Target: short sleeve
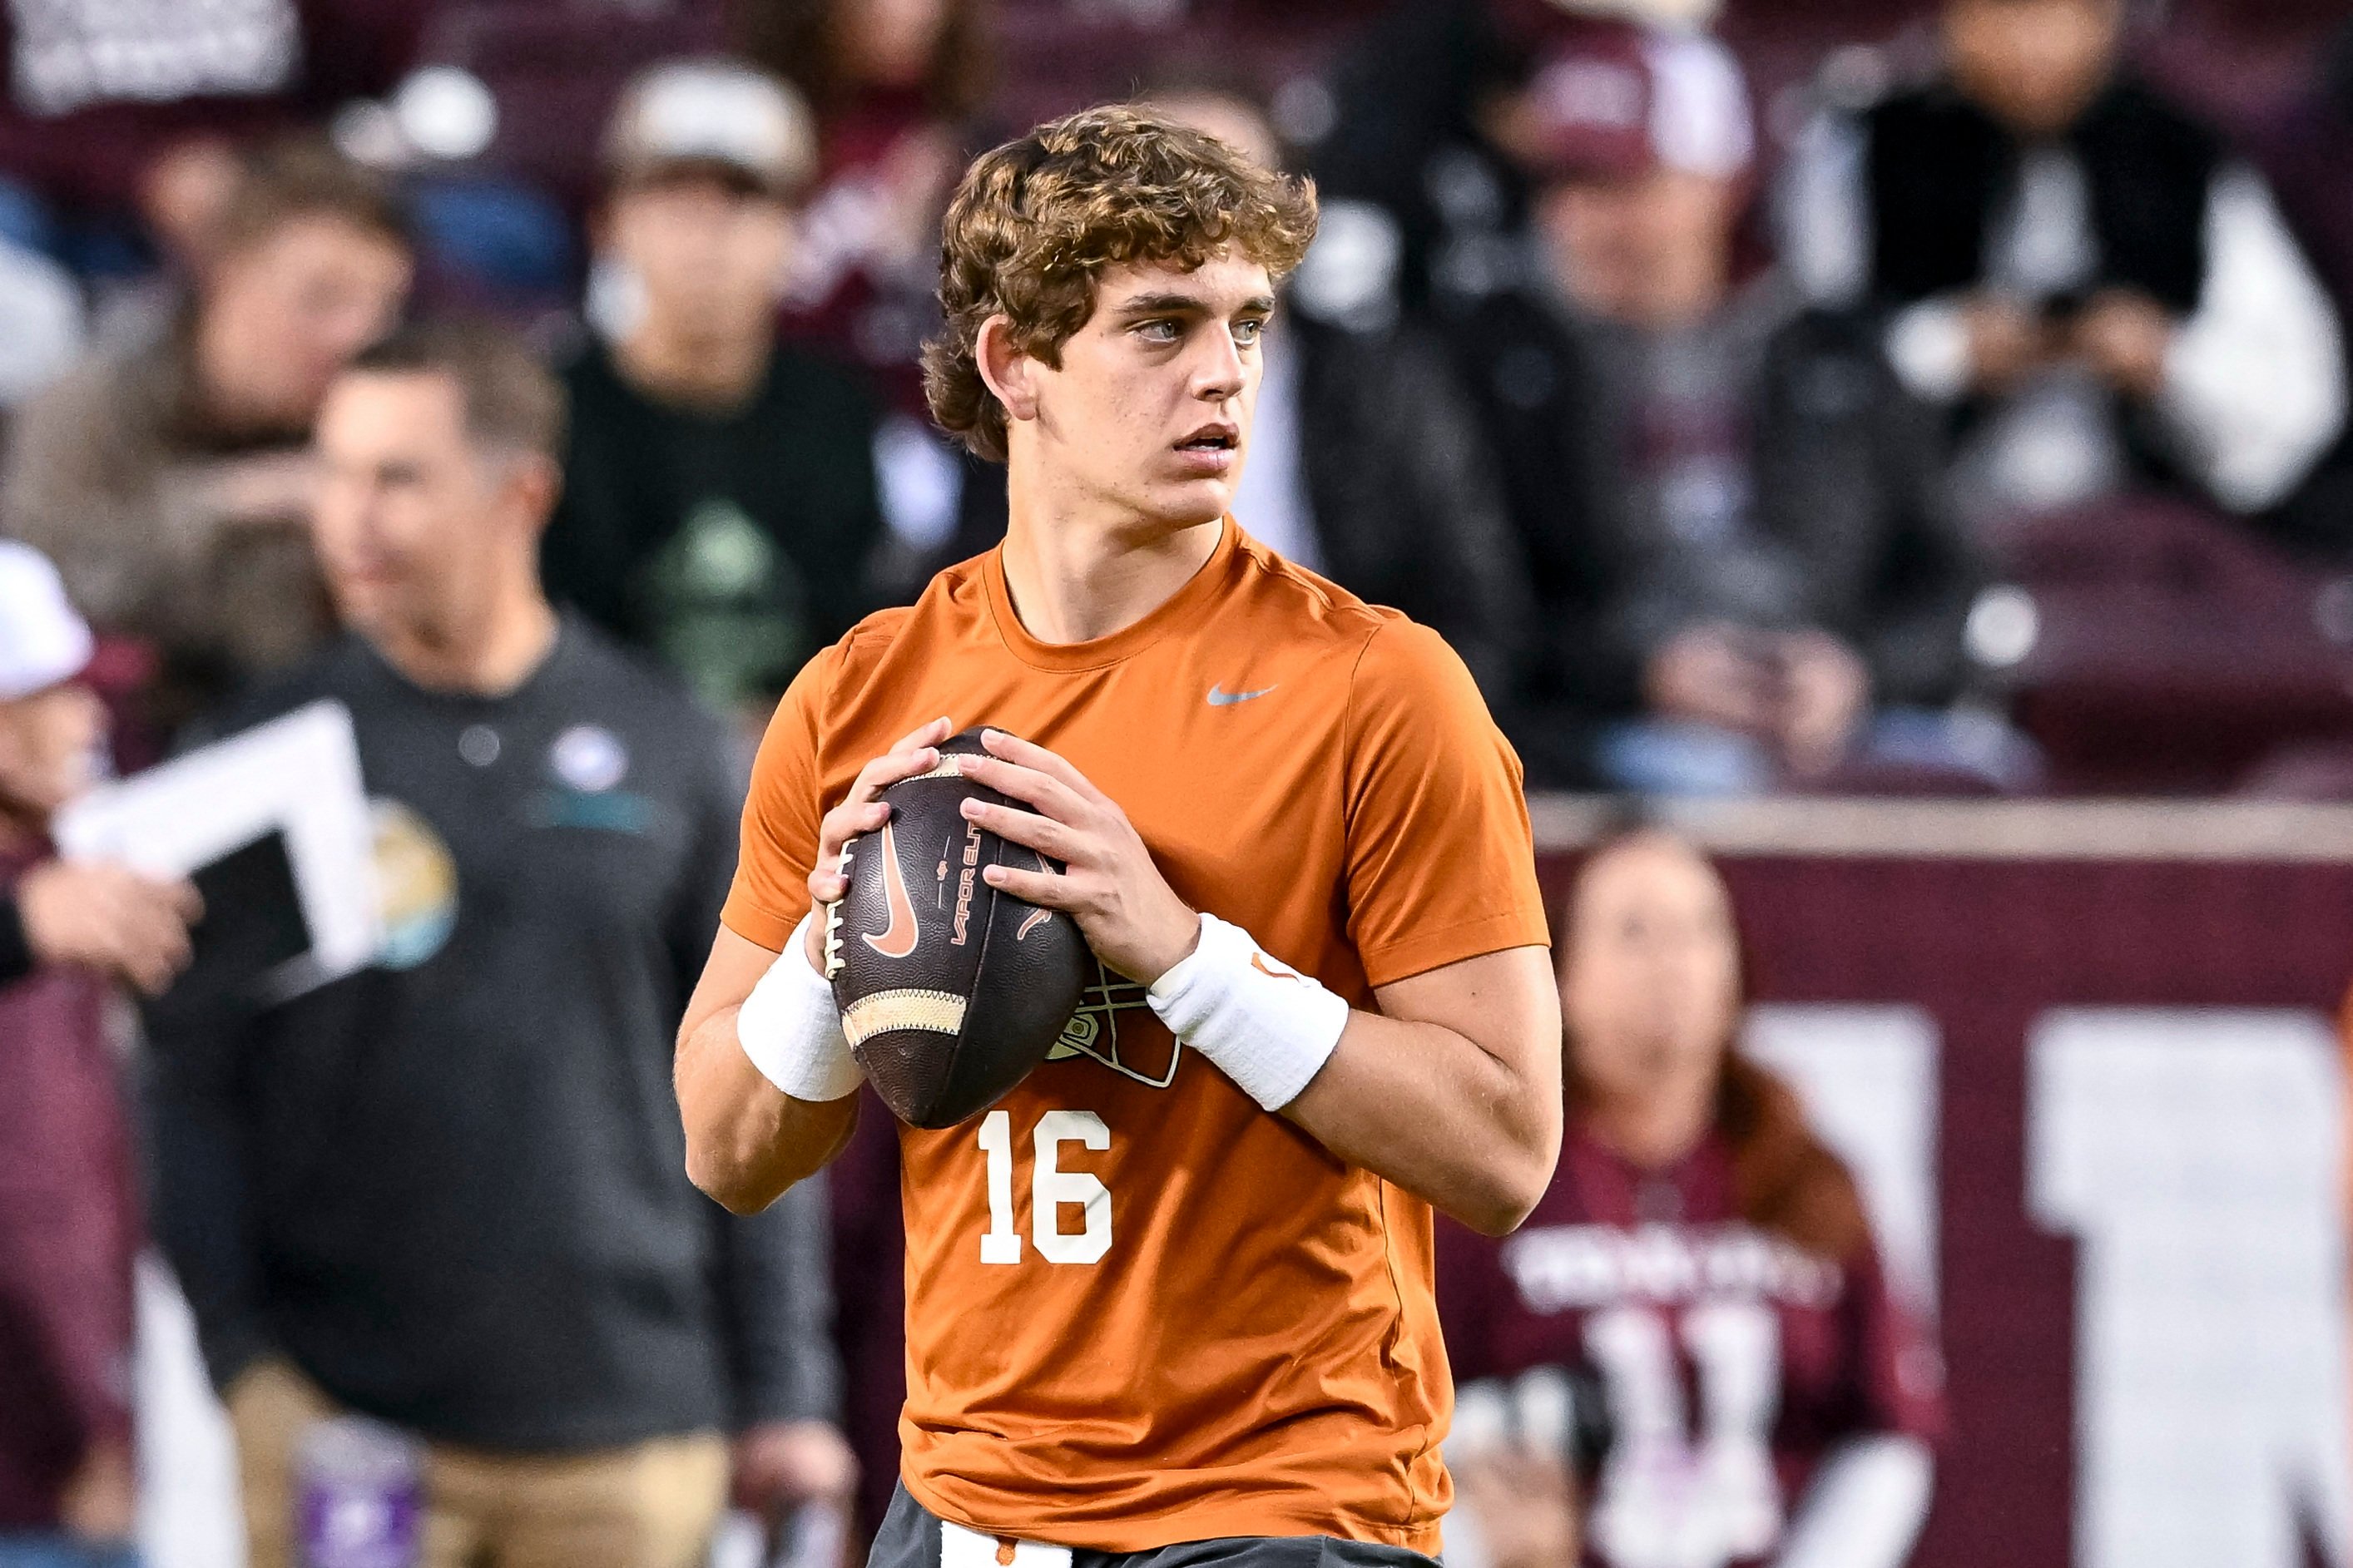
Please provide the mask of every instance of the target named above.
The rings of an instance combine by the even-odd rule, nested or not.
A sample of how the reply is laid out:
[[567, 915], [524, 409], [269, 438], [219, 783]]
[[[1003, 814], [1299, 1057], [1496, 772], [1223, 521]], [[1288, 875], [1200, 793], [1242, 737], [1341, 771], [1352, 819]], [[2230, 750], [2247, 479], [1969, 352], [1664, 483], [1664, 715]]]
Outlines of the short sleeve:
[[819, 716], [839, 650], [838, 645], [809, 661], [790, 684], [768, 726], [756, 756], [742, 820], [740, 848], [733, 884], [722, 911], [722, 923], [746, 940], [773, 952], [783, 952], [809, 904], [806, 880], [815, 864], [823, 809], [818, 745]]
[[1519, 762], [1495, 725], [1465, 665], [1435, 632], [1395, 616], [1377, 628], [1360, 655], [1350, 689], [1345, 787], [1348, 928], [1370, 984], [1377, 987], [1480, 954], [1549, 942]]

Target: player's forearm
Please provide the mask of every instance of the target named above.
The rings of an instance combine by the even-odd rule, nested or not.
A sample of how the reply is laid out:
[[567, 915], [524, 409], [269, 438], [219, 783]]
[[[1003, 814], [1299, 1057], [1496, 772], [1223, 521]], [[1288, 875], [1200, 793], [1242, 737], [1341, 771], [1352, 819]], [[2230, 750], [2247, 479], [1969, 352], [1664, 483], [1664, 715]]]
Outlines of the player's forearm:
[[792, 1099], [771, 1084], [744, 1053], [736, 1037], [737, 1006], [722, 1009], [694, 1025], [681, 1046], [676, 1070], [677, 1091], [686, 1134], [688, 1174], [697, 1187], [735, 1214], [754, 1214], [832, 1160], [847, 1142], [856, 1122], [856, 1096], [818, 1102]]
[[1516, 1042], [1517, 1048], [1496, 1052], [1446, 1026], [1356, 1011], [1330, 1060], [1283, 1113], [1342, 1159], [1374, 1172], [1485, 1235], [1505, 1235], [1523, 1221], [1549, 1184], [1562, 1134], [1556, 1040]]

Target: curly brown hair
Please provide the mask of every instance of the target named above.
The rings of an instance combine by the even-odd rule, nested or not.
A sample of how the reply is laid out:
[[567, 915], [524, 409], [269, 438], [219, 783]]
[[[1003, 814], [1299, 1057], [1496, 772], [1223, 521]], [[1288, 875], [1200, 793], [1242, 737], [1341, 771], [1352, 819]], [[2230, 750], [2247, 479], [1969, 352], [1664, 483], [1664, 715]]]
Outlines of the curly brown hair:
[[936, 422], [978, 456], [997, 462], [1006, 457], [1006, 413], [979, 374], [975, 350], [982, 325], [994, 315], [1008, 317], [1014, 344], [1023, 353], [1058, 366], [1060, 346], [1083, 326], [1094, 309], [1097, 282], [1105, 267], [1158, 261], [1192, 270], [1231, 246], [1280, 279], [1298, 266], [1314, 235], [1318, 210], [1313, 182], [1268, 171], [1214, 138], [1134, 106], [1103, 106], [1058, 119], [976, 159], [961, 181], [944, 217], [939, 295], [945, 329], [923, 349], [924, 392]]

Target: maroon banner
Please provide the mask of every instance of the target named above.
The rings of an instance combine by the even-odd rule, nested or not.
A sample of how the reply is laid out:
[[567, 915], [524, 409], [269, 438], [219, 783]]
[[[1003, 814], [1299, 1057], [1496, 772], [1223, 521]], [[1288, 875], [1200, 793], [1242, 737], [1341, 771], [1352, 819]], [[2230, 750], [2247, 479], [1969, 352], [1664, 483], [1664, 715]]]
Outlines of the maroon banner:
[[[2306, 1561], [2343, 1562], [2346, 1488], [2341, 1082], [2330, 1026], [2353, 974], [2353, 869], [2345, 814], [2187, 807], [1846, 806], [1825, 803], [1679, 813], [1720, 858], [1748, 942], [1759, 1009], [1822, 1019], [1896, 1003], [1923, 1016], [1935, 1034], [1935, 1256], [1952, 1425], [1916, 1568], [2299, 1568]], [[1554, 822], [1544, 872], [1557, 909], [1586, 823]]]
[[[2353, 814], [2337, 809], [1784, 804], [1680, 810], [1675, 818], [1720, 857], [1750, 946], [1758, 1007], [1751, 1045], [1794, 1078], [1871, 1192], [1893, 1263], [1910, 1252], [1942, 1328], [1952, 1425], [1916, 1568], [2293, 1568], [2345, 1559], [2347, 1499], [2342, 1077], [2331, 1024], [2353, 972]], [[900, 1380], [895, 1175], [886, 1123], [871, 1115], [835, 1186], [854, 1432], [870, 1468], [870, 1508], [888, 1497]], [[1575, 803], [1538, 802], [1542, 874], [1556, 907], [1604, 812]]]

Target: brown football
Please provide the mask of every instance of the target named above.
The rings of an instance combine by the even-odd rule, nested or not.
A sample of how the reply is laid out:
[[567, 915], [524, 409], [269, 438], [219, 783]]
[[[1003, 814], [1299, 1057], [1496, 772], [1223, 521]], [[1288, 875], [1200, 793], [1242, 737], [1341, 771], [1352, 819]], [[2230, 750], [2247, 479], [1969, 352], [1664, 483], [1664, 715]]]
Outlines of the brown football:
[[849, 888], [827, 916], [827, 970], [850, 1046], [880, 1096], [896, 1115], [917, 1128], [944, 1128], [976, 1115], [1006, 1094], [1045, 1058], [1077, 1008], [1094, 962], [1074, 921], [993, 889], [980, 875], [988, 864], [1060, 870], [1059, 865], [965, 821], [959, 807], [967, 796], [1025, 808], [962, 777], [959, 758], [984, 753], [976, 729], [942, 742], [938, 768], [885, 789], [891, 821], [846, 845], [841, 866]]

